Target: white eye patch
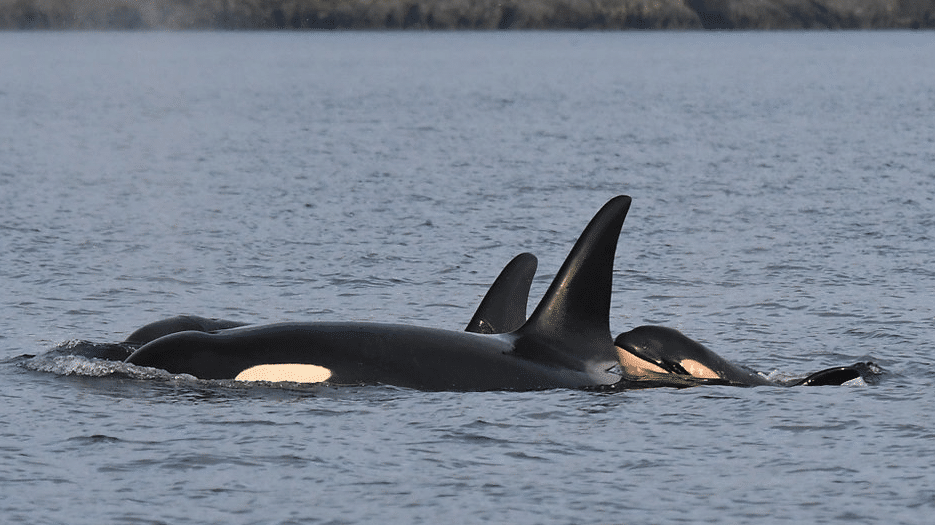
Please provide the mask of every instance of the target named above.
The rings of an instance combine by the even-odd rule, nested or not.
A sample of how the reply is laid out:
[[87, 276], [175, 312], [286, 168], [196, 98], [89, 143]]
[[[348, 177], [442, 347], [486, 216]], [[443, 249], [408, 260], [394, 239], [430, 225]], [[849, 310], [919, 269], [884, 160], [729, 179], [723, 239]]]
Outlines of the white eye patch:
[[316, 383], [325, 381], [331, 377], [332, 373], [328, 368], [307, 364], [268, 364], [254, 366], [242, 371], [234, 379], [238, 381], [257, 381], [280, 382], [311, 383]]
[[718, 374], [708, 367], [698, 361], [687, 359], [680, 362], [680, 364], [691, 376], [699, 378], [716, 378], [720, 377]]
[[643, 359], [619, 347], [616, 348], [619, 364], [626, 373], [639, 376], [646, 372], [661, 373], [669, 373], [652, 362]]

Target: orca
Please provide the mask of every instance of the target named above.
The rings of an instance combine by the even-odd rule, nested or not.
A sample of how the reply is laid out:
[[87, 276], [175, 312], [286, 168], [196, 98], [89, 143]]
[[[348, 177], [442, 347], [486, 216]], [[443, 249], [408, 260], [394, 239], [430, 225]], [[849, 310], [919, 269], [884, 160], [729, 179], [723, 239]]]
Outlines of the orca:
[[[520, 327], [526, 320], [525, 311], [529, 291], [537, 266], [537, 258], [531, 253], [522, 253], [513, 258], [504, 268], [486, 294], [465, 331], [488, 334], [508, 332]], [[226, 329], [246, 326], [250, 323], [189, 315], [178, 315], [150, 323], [134, 331], [121, 343], [135, 349], [163, 336], [185, 331], [215, 332]]]
[[[814, 386], [839, 385], [860, 377], [871, 383], [875, 381], [877, 374], [870, 362], [825, 369], [790, 383], [773, 382], [754, 370], [730, 362], [675, 329], [661, 326], [642, 326], [619, 335], [614, 341], [621, 375], [626, 379], [615, 385], [616, 390], [667, 386], [680, 388], [708, 384], [743, 386]], [[526, 305], [531, 284], [536, 271], [537, 260], [532, 254], [524, 253], [519, 255], [505, 267], [488, 292], [467, 330], [490, 334], [510, 332], [526, 321]]]
[[191, 315], [179, 315], [147, 324], [132, 333], [124, 340], [125, 344], [139, 347], [163, 336], [178, 332], [189, 331], [212, 332], [246, 325], [246, 323], [214, 318], [207, 318]]
[[830, 368], [816, 372], [800, 380], [788, 384], [775, 382], [752, 370], [730, 362], [716, 354], [700, 343], [691, 339], [675, 329], [661, 326], [640, 326], [618, 336], [614, 341], [623, 375], [634, 379], [647, 378], [657, 382], [665, 382], [668, 377], [674, 381], [673, 386], [691, 386], [695, 384], [719, 384], [741, 386], [811, 386], [840, 385], [848, 381], [861, 377], [873, 383], [874, 374], [871, 363], [857, 363], [853, 365]]
[[639, 376], [651, 372], [656, 378], [658, 374], [671, 374], [709, 380], [718, 380], [724, 383], [751, 386], [773, 384], [764, 377], [754, 371], [732, 363], [721, 357], [701, 344], [689, 338], [673, 328], [658, 326], [641, 326], [619, 335], [614, 342], [623, 371], [628, 375]]
[[[618, 238], [632, 199], [623, 194], [608, 201], [587, 225], [529, 319], [523, 321], [531, 276], [535, 271], [535, 259], [523, 254], [512, 268], [509, 264], [503, 282], [494, 284], [465, 332], [416, 326], [357, 322], [299, 322], [235, 327], [214, 331], [192, 330], [176, 332], [149, 341], [126, 359], [129, 364], [163, 369], [173, 374], [188, 374], [200, 379], [282, 380], [286, 377], [323, 381], [337, 385], [387, 385], [432, 391], [539, 390], [557, 388], [591, 388], [611, 386], [622, 381], [609, 324], [613, 266]], [[522, 300], [512, 300], [509, 290], [520, 293]]]
[[[474, 316], [465, 331], [480, 333], [505, 333], [520, 327], [526, 320], [526, 306], [529, 290], [537, 265], [537, 258], [529, 253], [522, 253], [508, 263], [486, 294]], [[136, 330], [121, 343], [98, 343], [87, 341], [73, 341], [61, 347], [62, 351], [72, 355], [111, 361], [123, 361], [141, 346], [166, 335], [184, 331], [215, 332], [249, 325], [243, 322], [189, 315], [178, 315], [150, 323]]]
[[179, 315], [147, 324], [129, 335], [123, 342], [115, 343], [98, 343], [87, 341], [71, 341], [55, 349], [71, 355], [110, 361], [123, 361], [142, 346], [162, 336], [177, 332], [193, 330], [205, 332], [211, 332], [246, 325], [243, 323], [220, 319], [206, 318], [190, 315]]

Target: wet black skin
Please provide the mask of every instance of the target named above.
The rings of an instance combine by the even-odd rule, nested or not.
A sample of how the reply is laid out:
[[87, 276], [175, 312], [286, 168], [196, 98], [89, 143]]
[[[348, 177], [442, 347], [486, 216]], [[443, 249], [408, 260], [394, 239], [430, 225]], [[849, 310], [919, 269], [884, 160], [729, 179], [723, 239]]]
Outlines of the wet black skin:
[[[554, 388], [585, 388], [615, 384], [621, 376], [608, 372], [618, 362], [608, 324], [616, 243], [632, 199], [621, 195], [611, 200], [592, 218], [529, 320], [505, 334], [492, 334], [451, 331], [425, 327], [366, 323], [287, 323], [226, 329], [213, 333], [186, 330], [155, 339], [134, 352], [126, 361], [135, 365], [156, 367], [205, 379], [231, 379], [250, 367], [263, 364], [310, 364], [328, 368], [332, 373], [329, 384], [385, 384], [425, 390], [534, 390]], [[510, 329], [515, 323], [512, 306], [502, 313], [481, 306], [478, 327], [482, 327], [485, 321]], [[521, 280], [529, 273], [527, 260], [517, 274]]]
[[[243, 323], [181, 315], [145, 326], [126, 339], [129, 344], [150, 343], [127, 361], [207, 379], [230, 379], [246, 368], [260, 364], [301, 363], [323, 366], [332, 370], [331, 384], [389, 384], [427, 390], [532, 390], [548, 388], [582, 388], [602, 390], [620, 390], [666, 386], [679, 388], [707, 384], [746, 386], [769, 385], [796, 386], [838, 385], [861, 376], [871, 381], [876, 375], [868, 362], [822, 370], [793, 383], [774, 383], [752, 370], [730, 362], [676, 330], [659, 326], [643, 326], [618, 335], [612, 352], [607, 345], [611, 274], [617, 238], [630, 203], [627, 196], [612, 199], [589, 224], [530, 320], [526, 322], [526, 303], [538, 261], [531, 253], [520, 254], [505, 267], [484, 298], [464, 333], [410, 326], [360, 323], [289, 323], [239, 328]], [[633, 377], [618, 365], [617, 353], [631, 355], [657, 366], [662, 372], [643, 372]], [[681, 365], [687, 360], [695, 361], [716, 374], [716, 378], [694, 376]]]
[[166, 335], [184, 331], [191, 331], [210, 332], [244, 326], [246, 323], [221, 319], [207, 318], [190, 315], [180, 315], [150, 323], [135, 331], [125, 339], [124, 343], [136, 346], [141, 346]]
[[[692, 375], [680, 364], [687, 360], [699, 362], [716, 373], [718, 377], [714, 380], [706, 380], [702, 382], [743, 386], [771, 385], [778, 386], [812, 386], [839, 385], [859, 377], [871, 378], [873, 374], [869, 363], [857, 363], [853, 365], [830, 368], [814, 373], [803, 379], [787, 384], [772, 382], [754, 371], [726, 360], [699, 343], [689, 338], [677, 330], [661, 326], [642, 326], [619, 335], [615, 340], [615, 345], [620, 349], [661, 368], [678, 381]], [[657, 374], [651, 374], [655, 378], [659, 379]]]

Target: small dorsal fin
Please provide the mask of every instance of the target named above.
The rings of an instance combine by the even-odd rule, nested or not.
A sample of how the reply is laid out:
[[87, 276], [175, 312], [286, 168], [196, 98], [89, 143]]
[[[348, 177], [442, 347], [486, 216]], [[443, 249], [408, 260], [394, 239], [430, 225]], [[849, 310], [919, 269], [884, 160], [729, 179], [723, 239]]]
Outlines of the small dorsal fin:
[[542, 356], [542, 358], [572, 358], [583, 362], [604, 361], [616, 361], [616, 355], [609, 327], [609, 320], [614, 260], [618, 238], [631, 202], [630, 196], [621, 195], [610, 200], [597, 213], [584, 230], [560, 269], [543, 298], [527, 322], [517, 332], [521, 338], [546, 339], [558, 342], [565, 356]]
[[486, 334], [508, 333], [518, 329], [526, 322], [526, 311], [529, 291], [537, 268], [537, 258], [531, 253], [522, 253], [513, 258], [503, 269], [482, 300], [476, 312], [465, 331]]

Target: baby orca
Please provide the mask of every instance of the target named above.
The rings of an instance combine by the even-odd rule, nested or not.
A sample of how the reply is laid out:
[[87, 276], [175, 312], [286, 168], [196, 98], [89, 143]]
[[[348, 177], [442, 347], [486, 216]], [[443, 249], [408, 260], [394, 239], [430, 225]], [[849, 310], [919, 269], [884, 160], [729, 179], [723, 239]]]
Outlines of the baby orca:
[[777, 386], [812, 386], [839, 385], [862, 376], [872, 382], [873, 371], [871, 363], [861, 363], [822, 370], [790, 384], [773, 382], [753, 370], [730, 362], [675, 329], [661, 326], [642, 326], [621, 334], [614, 340], [623, 375], [633, 378], [647, 377], [655, 381], [664, 381], [667, 376], [674, 378], [680, 385], [688, 378], [700, 380], [698, 384], [722, 384], [742, 386], [772, 385]]

